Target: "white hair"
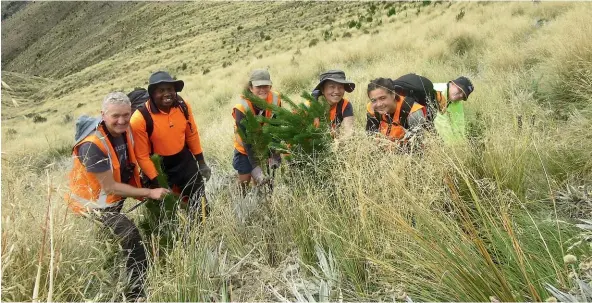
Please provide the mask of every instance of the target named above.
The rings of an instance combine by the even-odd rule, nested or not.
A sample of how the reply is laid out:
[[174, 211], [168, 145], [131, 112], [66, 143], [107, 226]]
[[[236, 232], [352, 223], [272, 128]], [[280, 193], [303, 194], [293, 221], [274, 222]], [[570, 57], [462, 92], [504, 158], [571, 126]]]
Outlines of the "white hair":
[[107, 112], [107, 108], [110, 104], [121, 105], [127, 105], [131, 107], [131, 103], [127, 95], [122, 92], [111, 92], [104, 97], [102, 104], [102, 111], [106, 113]]

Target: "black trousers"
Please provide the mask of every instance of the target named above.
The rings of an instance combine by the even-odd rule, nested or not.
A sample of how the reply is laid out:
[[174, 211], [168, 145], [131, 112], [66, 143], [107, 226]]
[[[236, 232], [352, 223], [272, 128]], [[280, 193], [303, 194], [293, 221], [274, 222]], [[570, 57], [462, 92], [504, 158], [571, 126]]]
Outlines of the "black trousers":
[[126, 215], [121, 213], [123, 203], [118, 203], [120, 205], [100, 210], [96, 217], [105, 227], [109, 229], [111, 233], [119, 242], [126, 257], [127, 280], [129, 281], [128, 290], [126, 294], [126, 300], [134, 300], [140, 297], [145, 297], [144, 284], [145, 286], [145, 274], [147, 267], [147, 262], [146, 253], [139, 230], [131, 220]]
[[205, 185], [202, 176], [199, 171], [196, 160], [190, 150], [186, 146], [182, 151], [177, 154], [169, 156], [163, 156], [163, 169], [168, 178], [169, 187], [177, 186], [181, 191], [181, 197], [187, 199], [191, 213], [201, 213], [201, 205], [202, 197], [204, 197], [206, 215], [208, 215], [210, 210], [209, 204], [205, 198]]

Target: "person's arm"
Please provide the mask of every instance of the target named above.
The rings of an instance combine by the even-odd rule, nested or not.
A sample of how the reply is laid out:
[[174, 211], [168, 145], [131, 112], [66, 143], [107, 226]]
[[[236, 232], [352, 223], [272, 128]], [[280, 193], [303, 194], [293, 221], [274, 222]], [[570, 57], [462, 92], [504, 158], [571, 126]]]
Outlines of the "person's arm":
[[203, 155], [203, 152], [197, 124], [196, 123], [190, 105], [185, 101], [188, 110], [189, 122], [192, 126], [190, 128], [188, 124], [185, 131], [185, 140], [190, 150], [200, 164], [205, 163], [205, 159]]
[[368, 103], [366, 107], [367, 112], [366, 117], [367, 115], [367, 121], [365, 129], [366, 129], [366, 132], [371, 133], [378, 133], [379, 131], [380, 126], [380, 122], [376, 117], [371, 103]]
[[102, 189], [108, 194], [111, 194], [126, 197], [149, 197], [155, 199], [161, 198], [160, 196], [156, 197], [157, 189], [139, 188], [134, 187], [128, 184], [117, 182], [114, 180], [113, 175], [111, 171], [105, 171], [107, 172], [95, 173], [91, 173], [96, 177], [100, 184]]
[[146, 131], [146, 123], [142, 115], [138, 109], [132, 116], [130, 123], [134, 140], [134, 150], [138, 164], [143, 172], [150, 179], [154, 181], [158, 174], [155, 166], [150, 157], [151, 147], [150, 140]]
[[367, 118], [366, 131], [371, 133], [375, 133], [379, 132], [380, 121], [378, 121], [374, 115], [369, 113], [367, 113]]
[[410, 114], [407, 118], [408, 128], [405, 133], [403, 141], [404, 146], [405, 144], [409, 150], [416, 150], [421, 148], [422, 142], [422, 136], [425, 129], [426, 124], [427, 120], [423, 111], [424, 110], [416, 110]]
[[349, 137], [353, 134], [354, 120], [353, 106], [352, 106], [351, 102], [348, 102], [343, 112], [343, 120], [341, 124], [339, 132], [339, 136], [343, 139], [345, 139]]
[[[258, 164], [253, 150], [250, 144], [247, 144], [243, 139], [244, 146], [250, 163], [252, 167], [254, 167], [258, 166]], [[236, 126], [239, 128], [246, 134], [246, 127], [241, 124], [241, 121], [244, 119], [245, 115], [239, 110], [235, 108], [234, 110], [235, 122]]]
[[100, 184], [102, 189], [109, 194], [113, 194], [126, 197], [149, 197], [153, 199], [158, 199], [168, 193], [168, 190], [160, 188], [156, 189], [137, 188], [128, 184], [117, 182], [114, 179], [110, 161], [106, 154], [97, 146], [93, 143], [87, 142], [78, 147], [78, 154], [87, 172], [92, 174], [96, 177]]
[[408, 126], [408, 131], [415, 132], [417, 132], [421, 130], [424, 126], [427, 121], [425, 116], [422, 110], [418, 110], [408, 115], [407, 120]]

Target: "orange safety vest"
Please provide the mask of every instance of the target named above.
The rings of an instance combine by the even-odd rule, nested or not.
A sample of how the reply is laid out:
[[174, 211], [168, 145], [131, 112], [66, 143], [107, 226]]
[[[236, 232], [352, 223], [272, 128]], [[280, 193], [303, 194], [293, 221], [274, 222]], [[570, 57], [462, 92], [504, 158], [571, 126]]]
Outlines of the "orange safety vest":
[[[251, 101], [247, 99], [242, 95], [241, 95], [239, 103], [234, 106], [232, 114], [236, 120], [234, 109], [236, 109], [246, 115], [247, 111], [249, 110], [254, 113], [255, 112], [254, 107]], [[235, 134], [234, 139], [234, 148], [241, 153], [245, 155], [247, 154], [244, 143], [241, 138], [236, 124], [235, 122], [234, 129]], [[281, 106], [281, 99], [279, 93], [270, 91], [267, 96], [266, 101], [268, 104], [272, 104], [277, 106]], [[270, 109], [264, 111], [260, 111], [259, 115], [263, 115], [268, 118], [272, 118], [273, 114]]]
[[[81, 214], [87, 212], [92, 209], [100, 209], [114, 206], [125, 197], [112, 194], [108, 194], [100, 188], [100, 184], [95, 175], [86, 171], [86, 169], [78, 155], [78, 147], [85, 142], [91, 142], [100, 148], [100, 150], [108, 156], [109, 161], [115, 182], [121, 182], [120, 165], [116, 152], [108, 139], [105, 131], [100, 124], [94, 132], [76, 144], [73, 149], [73, 166], [69, 174], [69, 184], [70, 192], [66, 193], [65, 200], [68, 204], [69, 208], [76, 213]], [[127, 137], [127, 148], [129, 161], [135, 165], [132, 179], [130, 181], [130, 185], [137, 187], [141, 187], [139, 171], [134, 151], [134, 143], [131, 128], [125, 134]]]
[[[331, 123], [331, 129], [334, 130], [338, 127], [336, 119], [337, 113], [337, 107], [338, 103], [332, 105], [329, 112], [329, 120]], [[346, 108], [349, 103], [349, 102], [346, 98], [342, 98], [343, 102], [341, 109], [342, 113], [342, 117], [345, 110]], [[318, 128], [320, 125], [320, 121], [317, 119], [315, 119], [314, 124], [314, 126]], [[309, 107], [310, 105], [310, 101], [305, 101], [306, 106]]]
[[[404, 137], [406, 130], [401, 124], [400, 119], [400, 113], [403, 102], [404, 97], [402, 96], [398, 99], [395, 111], [392, 121], [385, 115], [380, 115], [380, 119], [379, 132], [387, 137], [392, 141], [400, 140]], [[414, 111], [422, 110], [425, 116], [425, 107], [417, 103], [414, 103], [411, 109], [410, 114], [416, 112]], [[370, 116], [375, 117], [376, 115], [372, 107], [372, 103], [370, 101], [367, 105], [367, 112]]]

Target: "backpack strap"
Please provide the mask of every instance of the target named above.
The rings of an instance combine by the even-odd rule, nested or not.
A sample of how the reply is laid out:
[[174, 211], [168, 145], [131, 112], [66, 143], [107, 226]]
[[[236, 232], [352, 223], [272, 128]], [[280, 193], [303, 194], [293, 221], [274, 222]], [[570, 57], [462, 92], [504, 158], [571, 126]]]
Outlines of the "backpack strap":
[[191, 131], [192, 133], [193, 131], [193, 130], [189, 117], [189, 112], [188, 107], [186, 103], [181, 96], [177, 95], [178, 98], [177, 98], [179, 106], [188, 124]]
[[336, 106], [336, 117], [334, 122], [336, 126], [337, 125], [341, 124], [343, 120], [343, 113], [344, 99], [341, 99]]
[[151, 137], [154, 128], [152, 116], [150, 114], [146, 104], [145, 103], [143, 107], [138, 108], [138, 110], [142, 115], [145, 121], [146, 127], [146, 131], [148, 136], [148, 140], [150, 143], [150, 153], [152, 156], [153, 152], [153, 147], [151, 139]]

